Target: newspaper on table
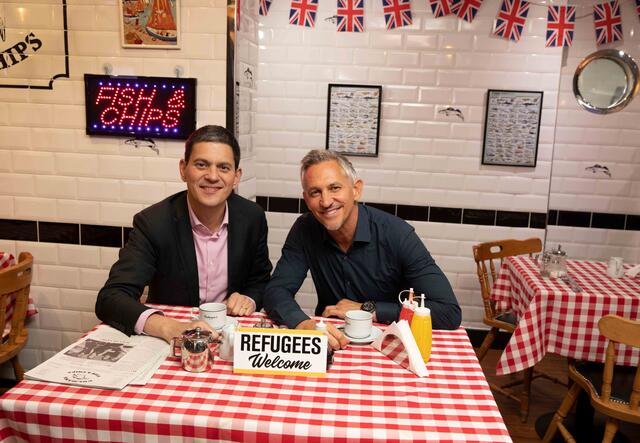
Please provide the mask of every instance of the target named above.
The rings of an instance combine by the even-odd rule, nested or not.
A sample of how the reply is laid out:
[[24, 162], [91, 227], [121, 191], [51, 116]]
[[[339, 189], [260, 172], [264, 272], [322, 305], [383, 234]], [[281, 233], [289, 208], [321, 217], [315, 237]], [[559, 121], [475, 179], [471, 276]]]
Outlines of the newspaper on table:
[[69, 346], [38, 366], [25, 373], [25, 377], [29, 379], [58, 383], [109, 389], [121, 389], [130, 384], [145, 384], [169, 354], [169, 345], [159, 338], [135, 335], [130, 337], [117, 330], [106, 325], [101, 325], [96, 329], [77, 342]]

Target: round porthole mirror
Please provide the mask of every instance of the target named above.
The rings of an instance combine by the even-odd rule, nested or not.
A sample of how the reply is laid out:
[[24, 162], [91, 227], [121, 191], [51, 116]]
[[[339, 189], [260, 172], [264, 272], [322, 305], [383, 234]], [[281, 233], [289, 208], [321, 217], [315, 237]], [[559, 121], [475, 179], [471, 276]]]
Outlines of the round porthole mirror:
[[607, 49], [595, 52], [586, 57], [577, 68], [573, 80], [573, 88], [574, 94], [579, 104], [588, 111], [600, 114], [606, 114], [621, 110], [631, 101], [638, 91], [639, 87], [639, 77], [638, 68], [634, 60], [623, 51]]

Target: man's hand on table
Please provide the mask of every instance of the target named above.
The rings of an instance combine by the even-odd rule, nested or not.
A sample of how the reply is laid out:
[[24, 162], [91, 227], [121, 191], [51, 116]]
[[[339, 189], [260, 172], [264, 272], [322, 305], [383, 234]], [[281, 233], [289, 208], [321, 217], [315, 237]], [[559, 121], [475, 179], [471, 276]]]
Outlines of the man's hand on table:
[[165, 316], [160, 314], [153, 314], [145, 321], [144, 332], [147, 335], [161, 338], [170, 343], [172, 338], [181, 336], [184, 331], [199, 327], [203, 330], [207, 330], [213, 332], [213, 337], [217, 339], [219, 334], [218, 332], [212, 329], [209, 324], [201, 320], [196, 320], [189, 322], [182, 322]]
[[[336, 305], [330, 305], [326, 306], [322, 314], [322, 317], [337, 317], [343, 319], [345, 318], [347, 312], [351, 310], [361, 310], [362, 304], [345, 298], [339, 301]], [[373, 321], [376, 322], [377, 320], [375, 312], [372, 312], [373, 317]]]
[[[334, 325], [330, 323], [326, 323], [327, 330], [326, 331], [328, 339], [328, 343], [331, 348], [335, 350], [344, 349], [348, 345], [349, 341], [345, 335], [337, 329]], [[296, 329], [312, 330], [316, 330], [316, 321], [312, 319], [307, 320], [303, 321], [296, 326]]]
[[227, 306], [227, 314], [235, 316], [246, 316], [250, 315], [255, 312], [256, 305], [253, 299], [245, 295], [239, 293], [234, 291], [224, 302]]

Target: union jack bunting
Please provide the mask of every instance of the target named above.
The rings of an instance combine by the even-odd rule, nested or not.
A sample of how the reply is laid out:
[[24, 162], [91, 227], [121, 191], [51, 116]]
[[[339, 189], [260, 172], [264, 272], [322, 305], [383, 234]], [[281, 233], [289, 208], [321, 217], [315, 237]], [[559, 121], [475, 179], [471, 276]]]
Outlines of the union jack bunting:
[[640, 19], [640, 0], [636, 0], [636, 11], [639, 16]]
[[313, 28], [315, 25], [315, 21], [318, 3], [318, 0], [292, 0], [289, 19], [290, 24]]
[[594, 21], [597, 45], [600, 45], [622, 40], [623, 38], [619, 3], [618, 0], [594, 5]]
[[272, 2], [271, 0], [259, 0], [259, 15], [263, 16], [267, 16], [270, 6]]
[[546, 42], [546, 47], [570, 47], [572, 44], [573, 35], [575, 26], [575, 6], [549, 6], [548, 9], [547, 23]]
[[495, 21], [493, 34], [503, 38], [515, 41], [519, 41], [525, 24], [529, 9], [529, 2], [522, 0], [503, 0]]
[[451, 14], [450, 0], [429, 0], [432, 11], [435, 18], [439, 18]]
[[337, 0], [337, 32], [364, 32], [364, 0]]
[[471, 23], [477, 14], [480, 7], [481, 7], [483, 0], [451, 0], [450, 3], [451, 12], [466, 21]]
[[412, 18], [410, 0], [382, 0], [384, 14], [387, 30], [410, 25], [412, 24]]

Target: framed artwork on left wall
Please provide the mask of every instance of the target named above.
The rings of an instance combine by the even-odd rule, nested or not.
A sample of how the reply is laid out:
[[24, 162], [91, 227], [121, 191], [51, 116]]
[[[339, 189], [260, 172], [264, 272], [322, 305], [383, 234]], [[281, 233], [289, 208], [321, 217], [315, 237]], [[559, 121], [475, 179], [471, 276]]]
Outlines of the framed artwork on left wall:
[[120, 15], [121, 43], [123, 47], [130, 48], [180, 49], [180, 36], [180, 6], [181, 0], [118, 0]]

